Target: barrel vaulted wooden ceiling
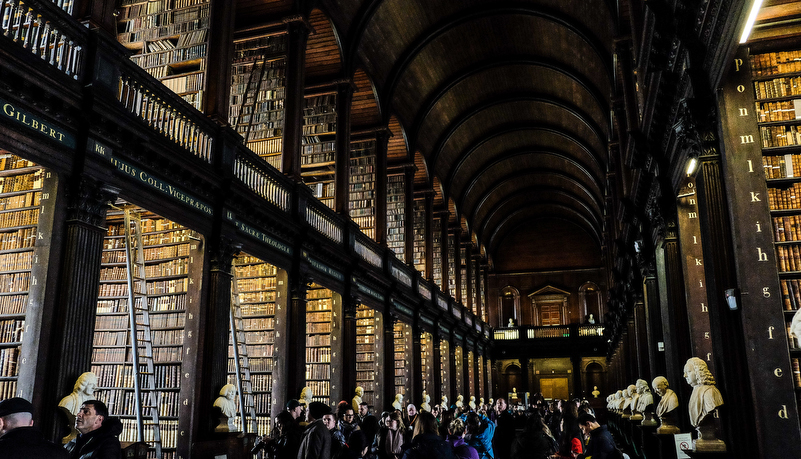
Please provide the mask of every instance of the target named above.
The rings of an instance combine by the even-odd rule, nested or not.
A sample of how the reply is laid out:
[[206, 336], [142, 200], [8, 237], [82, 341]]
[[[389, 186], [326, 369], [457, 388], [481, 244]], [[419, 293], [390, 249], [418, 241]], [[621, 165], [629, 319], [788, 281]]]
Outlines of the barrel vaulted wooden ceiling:
[[[603, 242], [605, 181], [612, 122], [610, 115], [614, 83], [612, 48], [616, 32], [617, 2], [609, 0], [537, 0], [529, 1], [467, 0], [322, 0], [305, 12], [312, 30], [308, 38], [306, 76], [308, 84], [343, 78], [352, 80], [355, 88], [352, 122], [352, 133], [379, 125], [390, 126], [389, 165], [405, 163], [416, 165], [415, 190], [434, 189], [436, 202], [459, 213], [451, 216], [453, 224], [463, 223], [492, 257], [499, 244], [511, 233], [518, 234], [538, 218], [558, 219], [583, 230], [600, 248]], [[261, 15], [288, 12], [299, 6], [290, 2], [238, 1], [238, 25], [252, 25]]]

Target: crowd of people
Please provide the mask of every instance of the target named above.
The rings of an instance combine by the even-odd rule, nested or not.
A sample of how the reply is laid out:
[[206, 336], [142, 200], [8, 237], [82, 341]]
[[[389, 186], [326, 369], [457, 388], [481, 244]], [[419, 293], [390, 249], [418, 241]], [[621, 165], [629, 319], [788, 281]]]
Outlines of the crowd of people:
[[254, 454], [264, 451], [269, 459], [418, 459], [422, 458], [465, 459], [614, 459], [622, 456], [606, 426], [600, 424], [587, 401], [547, 401], [540, 396], [535, 396], [530, 406], [509, 406], [502, 397], [492, 405], [455, 407], [430, 406], [430, 410], [419, 410], [414, 404], [376, 414], [370, 413], [366, 403], [361, 403], [357, 412], [349, 402], [342, 401], [334, 411], [327, 404], [312, 402], [305, 411], [297, 400], [289, 400], [284, 411], [275, 418], [275, 426], [272, 436], [260, 439], [253, 450]]
[[[615, 459], [622, 457], [609, 431], [598, 422], [592, 409], [586, 401], [547, 401], [536, 395], [528, 408], [517, 405], [510, 407], [502, 397], [492, 404], [447, 407], [435, 405], [419, 411], [414, 404], [378, 414], [370, 413], [367, 403], [353, 404], [343, 401], [334, 410], [322, 402], [313, 402], [303, 405], [297, 400], [290, 400], [283, 411], [275, 417], [272, 435], [259, 438], [251, 452], [272, 459], [421, 459], [425, 458], [454, 459]], [[15, 397], [0, 402], [0, 457], [7, 459], [54, 458], [63, 459], [117, 459], [121, 457], [120, 445], [117, 437], [122, 429], [119, 420], [110, 416], [105, 405], [97, 400], [84, 401], [76, 415], [75, 426], [79, 434], [63, 447], [47, 442], [33, 424], [33, 406], [26, 400]]]

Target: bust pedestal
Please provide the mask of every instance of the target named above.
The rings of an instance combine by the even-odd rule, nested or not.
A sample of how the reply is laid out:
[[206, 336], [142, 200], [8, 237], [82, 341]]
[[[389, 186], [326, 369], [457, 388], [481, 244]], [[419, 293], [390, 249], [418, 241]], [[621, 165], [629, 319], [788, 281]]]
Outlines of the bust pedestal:
[[716, 437], [716, 425], [714, 417], [711, 412], [696, 428], [698, 434], [698, 438], [695, 443], [695, 452], [726, 452], [726, 443]]

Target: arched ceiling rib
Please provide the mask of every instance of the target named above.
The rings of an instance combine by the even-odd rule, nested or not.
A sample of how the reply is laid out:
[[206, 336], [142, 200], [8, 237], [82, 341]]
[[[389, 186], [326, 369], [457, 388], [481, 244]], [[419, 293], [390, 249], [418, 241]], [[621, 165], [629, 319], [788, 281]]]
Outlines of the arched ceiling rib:
[[[478, 244], [486, 247], [488, 258], [493, 258], [498, 242], [525, 222], [544, 217], [562, 219], [580, 227], [600, 245], [603, 228], [605, 177], [607, 170], [613, 85], [611, 54], [615, 29], [612, 0], [532, 0], [510, 1], [486, 0], [321, 0], [321, 8], [329, 13], [336, 32], [343, 38], [344, 61], [350, 70], [363, 67], [375, 87], [377, 103], [392, 134], [389, 160], [415, 162], [415, 190], [433, 189], [435, 207], [449, 210], [451, 223], [464, 222], [478, 237]], [[405, 134], [403, 149], [399, 143], [398, 132]]]

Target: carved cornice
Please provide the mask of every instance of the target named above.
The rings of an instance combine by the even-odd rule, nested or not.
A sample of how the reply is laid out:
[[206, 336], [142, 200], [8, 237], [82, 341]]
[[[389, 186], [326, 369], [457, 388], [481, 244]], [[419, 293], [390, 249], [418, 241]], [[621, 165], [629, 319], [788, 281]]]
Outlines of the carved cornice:
[[233, 242], [231, 239], [224, 236], [220, 236], [212, 247], [210, 264], [212, 272], [216, 271], [219, 272], [230, 273], [233, 260], [236, 254], [240, 252], [242, 244]]
[[70, 190], [68, 197], [67, 217], [68, 221], [76, 221], [97, 227], [101, 227], [105, 224], [106, 213], [109, 204], [115, 201], [119, 192], [118, 189], [99, 181], [83, 176], [82, 176], [79, 183]]

